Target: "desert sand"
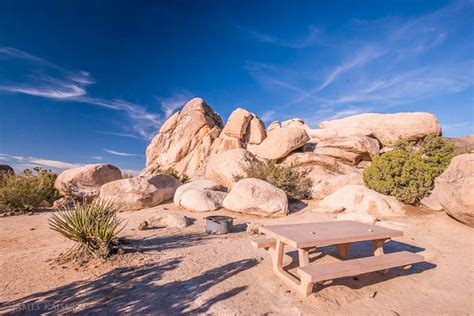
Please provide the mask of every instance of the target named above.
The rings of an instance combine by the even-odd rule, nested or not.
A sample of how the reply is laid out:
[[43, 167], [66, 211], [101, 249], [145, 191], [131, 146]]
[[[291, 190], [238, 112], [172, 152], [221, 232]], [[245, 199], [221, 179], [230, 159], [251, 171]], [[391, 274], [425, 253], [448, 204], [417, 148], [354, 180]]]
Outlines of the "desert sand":
[[[55, 265], [50, 261], [73, 244], [48, 228], [49, 212], [0, 218], [0, 313], [5, 314], [19, 312], [35, 314], [45, 310], [55, 314], [82, 313], [149, 313], [161, 315], [200, 314], [225, 315], [398, 315], [470, 315], [474, 310], [474, 230], [449, 217], [443, 212], [429, 212], [414, 208], [408, 215], [376, 223], [386, 227], [403, 230], [405, 235], [385, 244], [385, 252], [405, 250], [422, 254], [426, 261], [413, 266], [411, 270], [393, 269], [386, 274], [372, 273], [352, 278], [339, 279], [328, 285], [318, 285], [310, 297], [304, 298], [287, 288], [281, 280], [272, 274], [270, 258], [266, 252], [252, 247], [249, 241], [256, 236], [249, 236], [245, 231], [245, 223], [292, 223], [335, 220], [329, 215], [310, 212], [314, 205], [312, 201], [307, 207], [293, 206], [294, 211], [286, 218], [265, 219], [220, 211], [205, 213], [184, 212], [170, 203], [139, 211], [119, 213], [128, 223], [120, 235], [130, 241], [126, 246], [127, 251], [105, 262], [94, 260], [84, 263], [71, 263], [64, 265]], [[137, 229], [139, 223], [149, 217], [169, 212], [182, 213], [196, 221], [185, 229], [159, 228], [141, 231]], [[210, 237], [204, 233], [204, 216], [223, 214], [235, 217], [235, 233]], [[370, 255], [371, 243], [355, 243], [351, 249], [354, 256]], [[325, 247], [320, 262], [336, 260], [337, 248]], [[289, 251], [285, 259], [288, 264], [297, 258], [296, 253]]]

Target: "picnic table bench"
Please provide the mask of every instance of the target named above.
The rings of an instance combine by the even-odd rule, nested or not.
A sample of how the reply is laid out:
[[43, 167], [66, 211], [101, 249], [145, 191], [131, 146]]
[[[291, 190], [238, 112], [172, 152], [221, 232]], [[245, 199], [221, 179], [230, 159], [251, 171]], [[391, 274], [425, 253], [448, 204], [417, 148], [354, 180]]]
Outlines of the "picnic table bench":
[[[423, 256], [405, 251], [394, 253], [384, 254], [383, 243], [393, 237], [403, 236], [403, 232], [396, 230], [361, 223], [353, 221], [335, 221], [329, 222], [294, 224], [262, 226], [259, 231], [267, 236], [251, 241], [255, 247], [267, 249], [272, 259], [273, 272], [287, 284], [299, 293], [308, 297], [312, 292], [315, 283], [349, 276], [353, 276], [376, 271], [386, 271], [391, 268], [398, 267], [406, 267], [424, 260]], [[310, 265], [309, 258], [309, 251], [314, 248], [332, 245], [337, 245], [341, 257], [345, 259], [349, 257], [350, 244], [358, 241], [373, 241], [373, 256], [328, 263]], [[283, 259], [286, 245], [298, 249], [298, 267], [296, 271], [296, 276], [283, 269]]]

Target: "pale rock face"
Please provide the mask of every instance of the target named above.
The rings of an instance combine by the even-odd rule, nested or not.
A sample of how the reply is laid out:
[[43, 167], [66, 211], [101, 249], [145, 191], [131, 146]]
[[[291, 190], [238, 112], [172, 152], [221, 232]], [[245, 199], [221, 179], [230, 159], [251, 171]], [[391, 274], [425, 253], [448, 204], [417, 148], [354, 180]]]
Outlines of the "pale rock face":
[[146, 220], [147, 226], [150, 227], [157, 227], [164, 226], [172, 228], [184, 228], [190, 225], [189, 220], [186, 216], [180, 214], [174, 213], [171, 213], [160, 216], [147, 218]]
[[241, 108], [238, 108], [232, 112], [222, 132], [224, 134], [228, 136], [235, 137], [239, 139], [242, 139], [247, 129], [249, 123], [253, 116], [251, 113], [246, 110]]
[[369, 160], [376, 155], [379, 154], [380, 149], [379, 144], [377, 140], [373, 138], [365, 136], [352, 136], [348, 137], [343, 137], [335, 138], [318, 143], [316, 149], [328, 148], [337, 149], [350, 153], [357, 154], [358, 160]]
[[90, 164], [75, 168], [66, 170], [59, 174], [59, 175], [55, 181], [54, 186], [63, 196], [70, 196], [79, 199], [84, 199], [89, 200], [97, 196], [102, 185], [122, 178], [122, 175], [120, 169], [112, 165], [106, 164]]
[[361, 155], [357, 153], [352, 152], [343, 150], [338, 148], [330, 147], [325, 147], [321, 148], [317, 146], [314, 150], [314, 153], [321, 155], [332, 157], [344, 163], [352, 165], [357, 165], [361, 159]]
[[410, 141], [419, 140], [430, 134], [437, 135], [441, 135], [441, 127], [436, 117], [430, 113], [418, 112], [404, 113], [387, 114], [369, 113], [356, 115], [334, 120], [321, 122], [319, 127], [323, 130], [317, 132], [320, 140], [324, 140], [336, 137], [361, 136], [372, 136], [379, 140], [382, 145], [390, 147], [394, 145], [401, 139]]
[[225, 135], [219, 137], [212, 143], [211, 150], [211, 155], [224, 151], [228, 150], [235, 149], [243, 148], [244, 146], [240, 139], [234, 137], [230, 137]]
[[282, 128], [281, 123], [277, 121], [273, 121], [272, 124], [271, 122], [267, 129], [267, 134], [271, 133], [272, 132]]
[[427, 206], [436, 209], [445, 209], [448, 214], [469, 226], [474, 227], [474, 154], [463, 154], [453, 158], [447, 169], [436, 179], [434, 188], [429, 197], [420, 201]]
[[256, 145], [261, 143], [266, 136], [265, 131], [265, 127], [262, 121], [258, 117], [242, 108], [239, 108], [233, 111], [220, 135], [213, 143], [211, 149], [211, 155], [224, 151], [233, 149], [244, 148], [244, 149], [249, 145]]
[[292, 153], [283, 159], [282, 164], [299, 168], [303, 167], [308, 170], [311, 170], [311, 168], [322, 167], [327, 170], [331, 174], [347, 174], [358, 171], [355, 167], [344, 164], [338, 161], [333, 157], [328, 156], [312, 152], [306, 152], [300, 153], [296, 152]]
[[318, 183], [313, 183], [311, 197], [313, 199], [323, 199], [327, 196], [337, 191], [338, 189], [347, 185], [364, 185], [362, 174], [354, 172], [346, 175], [340, 175], [330, 176], [323, 180]]
[[266, 137], [265, 126], [262, 120], [258, 117], [254, 115], [253, 115], [249, 123], [247, 130], [245, 134], [245, 142], [248, 144], [260, 144]]
[[223, 201], [227, 195], [226, 192], [207, 190], [201, 190], [191, 189], [183, 192], [182, 198], [180, 202], [180, 206], [192, 211], [201, 212], [207, 212], [217, 210], [223, 206]]
[[223, 185], [228, 188], [231, 188], [236, 183], [235, 178], [237, 176], [245, 177], [246, 175], [243, 169], [251, 164], [260, 163], [254, 155], [245, 149], [235, 149], [233, 150], [223, 151], [209, 158], [209, 160], [206, 165], [205, 174], [206, 178]]
[[268, 217], [274, 217], [283, 216], [288, 214], [288, 200], [284, 191], [264, 181], [253, 178], [241, 179], [233, 188], [224, 200], [223, 204], [226, 209], [242, 213]]
[[384, 195], [369, 189], [362, 185], [348, 185], [340, 188], [338, 190], [324, 198], [319, 204], [321, 206], [334, 208], [341, 207], [345, 207], [345, 213], [355, 213], [386, 217], [393, 216], [399, 216], [404, 214], [404, 205], [398, 201], [393, 197]]
[[224, 199], [227, 194], [225, 187], [212, 181], [203, 179], [204, 180], [197, 180], [180, 186], [176, 191], [174, 197], [174, 205], [181, 206], [190, 210], [202, 212], [215, 210], [221, 208]]
[[153, 176], [141, 176], [114, 181], [106, 184], [101, 187], [99, 197], [100, 199], [113, 202], [121, 211], [132, 210], [137, 210], [158, 205], [163, 202], [172, 198], [176, 190], [181, 184], [181, 182], [170, 176], [161, 174]]
[[182, 196], [186, 191], [191, 189], [198, 190], [206, 190], [219, 191], [226, 192], [227, 190], [224, 186], [213, 181], [205, 179], [201, 179], [186, 183], [177, 188], [173, 198], [173, 201], [175, 205], [180, 206], [180, 202], [182, 198]]
[[260, 144], [257, 150], [257, 156], [266, 159], [279, 159], [287, 156], [291, 152], [303, 146], [309, 139], [309, 138], [304, 129], [300, 128], [292, 127], [283, 128], [277, 129], [268, 134], [267, 138]]
[[159, 132], [152, 140], [147, 148], [146, 155], [147, 159], [146, 168], [142, 171], [141, 175], [150, 175], [157, 169], [164, 169], [169, 167], [173, 167], [181, 174], [187, 174], [191, 176], [199, 169], [205, 159], [209, 156], [213, 140], [219, 136], [223, 125], [220, 116], [216, 113], [200, 98], [195, 98], [186, 103], [181, 111], [174, 114], [164, 123]]
[[305, 124], [305, 123], [302, 119], [298, 118], [294, 118], [281, 122], [281, 127], [285, 128], [286, 127], [297, 127], [305, 129], [309, 129], [309, 126]]

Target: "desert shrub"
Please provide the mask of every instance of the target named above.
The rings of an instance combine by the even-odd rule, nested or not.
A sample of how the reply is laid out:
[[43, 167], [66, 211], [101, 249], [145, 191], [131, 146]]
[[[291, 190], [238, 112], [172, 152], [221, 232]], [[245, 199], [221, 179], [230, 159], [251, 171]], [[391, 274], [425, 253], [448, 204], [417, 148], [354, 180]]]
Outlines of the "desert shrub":
[[50, 170], [35, 167], [34, 170], [26, 169], [19, 175], [8, 173], [3, 174], [0, 178], [0, 212], [13, 211], [23, 211], [34, 210], [40, 207], [44, 201], [51, 203], [60, 197], [59, 193], [54, 187], [54, 183], [56, 179], [57, 175]]
[[450, 161], [456, 154], [453, 144], [448, 141], [436, 136], [427, 136], [425, 139], [418, 143], [399, 142], [394, 150], [383, 154], [374, 158], [371, 164], [364, 172], [364, 182], [370, 188], [381, 193], [394, 196], [402, 202], [410, 204], [417, 204], [433, 187], [435, 178], [441, 174], [447, 167]]
[[85, 254], [90, 254], [96, 257], [106, 258], [112, 253], [114, 248], [117, 244], [117, 234], [123, 229], [122, 220], [117, 217], [117, 208], [113, 203], [99, 200], [96, 200], [89, 204], [76, 204], [71, 208], [65, 208], [63, 211], [53, 214], [49, 221], [50, 228], [65, 237], [77, 243], [74, 247], [60, 257], [60, 261], [68, 261], [72, 259], [78, 258]]
[[306, 199], [310, 198], [311, 194], [312, 180], [306, 176], [306, 174], [298, 171], [291, 166], [289, 166], [278, 164], [274, 160], [270, 160], [262, 163], [256, 163], [243, 166], [243, 170], [246, 175], [245, 177], [239, 176], [234, 177], [237, 181], [243, 178], [256, 178], [270, 183], [283, 190], [289, 198], [296, 199]]
[[189, 182], [190, 178], [186, 174], [180, 175], [177, 170], [176, 171], [173, 167], [169, 167], [164, 169], [159, 169], [159, 168], [154, 171], [154, 174], [164, 174], [175, 178], [176, 179], [177, 179], [183, 183], [185, 183]]

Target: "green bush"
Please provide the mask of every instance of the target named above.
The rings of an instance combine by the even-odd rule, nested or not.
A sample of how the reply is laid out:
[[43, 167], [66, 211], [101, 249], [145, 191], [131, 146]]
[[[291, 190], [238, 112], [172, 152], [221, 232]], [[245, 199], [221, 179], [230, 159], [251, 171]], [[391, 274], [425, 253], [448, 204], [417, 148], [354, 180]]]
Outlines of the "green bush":
[[54, 182], [57, 176], [52, 171], [37, 167], [32, 170], [26, 169], [19, 175], [7, 173], [0, 176], [0, 212], [15, 211], [30, 211], [39, 208], [43, 202], [53, 203], [57, 199], [61, 197], [58, 192], [54, 187]]
[[72, 208], [65, 208], [63, 211], [53, 214], [49, 220], [50, 228], [64, 237], [78, 243], [66, 253], [60, 257], [61, 261], [68, 261], [83, 255], [89, 253], [96, 257], [107, 258], [112, 252], [114, 247], [117, 243], [117, 235], [124, 227], [120, 227], [123, 220], [117, 218], [117, 209], [114, 203], [96, 200], [89, 204], [77, 204]]
[[173, 167], [169, 167], [165, 169], [159, 169], [159, 168], [154, 171], [154, 174], [164, 174], [175, 178], [183, 183], [185, 183], [189, 182], [190, 178], [185, 174], [181, 175], [180, 176], [177, 170], [176, 171]]
[[247, 166], [243, 166], [243, 170], [247, 176], [243, 177], [239, 176], [235, 177], [236, 182], [237, 181], [243, 178], [256, 178], [270, 183], [283, 190], [289, 198], [296, 199], [306, 199], [310, 198], [311, 194], [312, 180], [303, 173], [298, 171], [291, 166], [277, 164], [275, 160], [269, 160], [268, 162], [251, 164]]
[[393, 151], [388, 152], [374, 158], [371, 164], [364, 172], [364, 181], [367, 187], [381, 193], [394, 196], [402, 202], [410, 204], [417, 204], [433, 187], [435, 178], [441, 174], [447, 167], [450, 161], [456, 154], [453, 144], [448, 141], [436, 136], [428, 136], [417, 144], [405, 142], [400, 142]]

